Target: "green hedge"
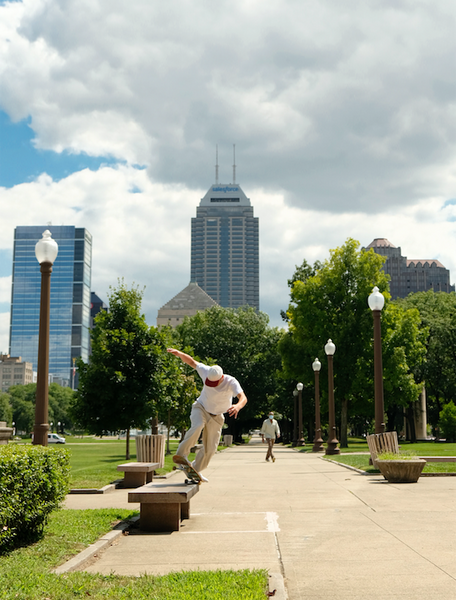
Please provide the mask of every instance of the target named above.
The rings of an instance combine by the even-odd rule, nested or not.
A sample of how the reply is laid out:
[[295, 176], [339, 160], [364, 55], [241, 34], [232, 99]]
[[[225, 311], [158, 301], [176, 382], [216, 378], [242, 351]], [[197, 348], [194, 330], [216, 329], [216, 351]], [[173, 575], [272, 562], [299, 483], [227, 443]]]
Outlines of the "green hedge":
[[48, 515], [60, 505], [69, 489], [69, 452], [65, 449], [50, 448], [39, 446], [22, 446], [6, 445], [0, 447], [0, 553], [19, 545], [36, 540], [42, 532], [47, 520]]

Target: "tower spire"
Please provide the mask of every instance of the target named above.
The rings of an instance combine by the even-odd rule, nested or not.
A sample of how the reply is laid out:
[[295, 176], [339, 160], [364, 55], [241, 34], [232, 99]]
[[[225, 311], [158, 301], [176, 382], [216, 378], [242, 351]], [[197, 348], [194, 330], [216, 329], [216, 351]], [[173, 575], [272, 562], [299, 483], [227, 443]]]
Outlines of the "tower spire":
[[237, 183], [236, 182], [236, 168], [235, 151], [235, 144], [233, 144], [233, 184]]
[[218, 184], [219, 171], [218, 158], [218, 145], [216, 145], [216, 156], [215, 175], [215, 183]]

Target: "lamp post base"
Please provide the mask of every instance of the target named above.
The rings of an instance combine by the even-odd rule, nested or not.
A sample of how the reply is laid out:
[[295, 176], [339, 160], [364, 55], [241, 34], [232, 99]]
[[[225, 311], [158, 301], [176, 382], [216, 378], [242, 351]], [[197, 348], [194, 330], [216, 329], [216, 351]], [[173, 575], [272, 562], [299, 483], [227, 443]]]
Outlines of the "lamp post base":
[[312, 452], [324, 452], [325, 450], [323, 446], [323, 439], [319, 436], [314, 439], [314, 443], [312, 448]]
[[35, 424], [32, 444], [37, 445], [48, 446], [48, 436], [47, 436], [49, 429], [49, 424], [45, 423], [41, 424]]
[[296, 445], [299, 447], [305, 446], [306, 444], [305, 445], [305, 440], [302, 438], [298, 440]]
[[337, 447], [337, 443], [330, 442], [329, 441], [326, 449], [325, 452], [326, 455], [336, 455], [340, 454], [340, 448]]

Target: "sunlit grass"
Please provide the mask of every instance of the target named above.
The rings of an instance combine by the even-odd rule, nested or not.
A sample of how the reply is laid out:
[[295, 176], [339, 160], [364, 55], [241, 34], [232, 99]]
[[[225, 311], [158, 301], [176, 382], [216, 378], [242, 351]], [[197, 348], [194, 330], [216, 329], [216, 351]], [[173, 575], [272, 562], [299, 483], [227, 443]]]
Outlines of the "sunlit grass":
[[105, 509], [83, 511], [69, 510], [57, 511], [51, 515], [43, 537], [39, 542], [3, 555], [0, 559], [0, 600], [67, 600], [71, 598], [83, 598], [119, 600], [195, 600], [259, 600], [264, 598], [267, 588], [267, 573], [262, 570], [225, 571], [207, 572], [202, 571], [175, 573], [161, 577], [150, 576], [130, 577], [112, 575], [105, 576], [83, 572], [73, 572], [62, 575], [55, 575], [50, 571], [113, 528], [114, 523], [132, 516], [134, 512], [128, 510]]

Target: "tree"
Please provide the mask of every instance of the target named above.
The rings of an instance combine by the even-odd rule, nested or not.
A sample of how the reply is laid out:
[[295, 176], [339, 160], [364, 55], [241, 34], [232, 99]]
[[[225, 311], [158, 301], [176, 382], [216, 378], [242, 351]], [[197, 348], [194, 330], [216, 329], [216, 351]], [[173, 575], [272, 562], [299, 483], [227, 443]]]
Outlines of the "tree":
[[422, 325], [418, 310], [389, 302], [382, 316], [382, 340], [385, 410], [388, 416], [387, 425], [388, 430], [401, 430], [403, 426], [403, 417], [404, 411], [409, 424], [410, 439], [416, 441], [415, 429], [414, 404], [422, 390], [423, 386], [418, 374], [425, 360], [426, 354], [426, 341], [428, 334], [428, 329]]
[[53, 423], [59, 433], [64, 433], [64, 429], [72, 429], [72, 421], [70, 413], [70, 409], [75, 393], [71, 388], [61, 386], [56, 383], [50, 383], [48, 392], [49, 400], [49, 421]]
[[13, 419], [15, 423], [16, 431], [26, 432], [26, 434], [32, 431], [35, 420], [36, 383], [32, 383], [30, 384], [13, 386], [9, 388], [8, 392], [11, 397], [11, 403], [13, 410]]
[[[18, 431], [30, 432], [33, 428], [35, 417], [36, 387], [36, 383], [13, 386], [9, 388], [9, 394], [11, 398], [11, 403], [13, 411], [13, 420]], [[50, 383], [48, 392], [49, 398], [49, 408], [48, 421], [56, 426], [60, 421], [62, 429], [63, 424], [70, 429], [72, 424], [69, 411], [71, 403], [75, 394], [70, 388], [61, 386], [56, 383]]]
[[109, 311], [99, 313], [95, 320], [95, 326], [92, 332], [92, 354], [88, 363], [78, 360], [79, 376], [79, 388], [72, 410], [75, 420], [93, 434], [100, 435], [125, 429], [127, 433], [126, 457], [129, 458], [129, 432], [132, 427], [145, 428], [148, 420], [159, 412], [161, 404], [167, 396], [166, 390], [173, 373], [177, 373], [166, 351], [167, 331], [163, 332], [147, 325], [144, 316], [141, 312], [142, 292], [135, 287], [128, 289], [122, 281], [117, 288], [110, 288], [109, 299]]
[[12, 407], [10, 401], [10, 395], [4, 392], [0, 392], [0, 421], [6, 422], [9, 426], [13, 421], [13, 414]]
[[[388, 322], [390, 326], [398, 316], [388, 312], [389, 293], [388, 288], [388, 278], [382, 270], [383, 258], [370, 250], [359, 249], [359, 242], [349, 238], [342, 247], [330, 251], [330, 258], [322, 263], [317, 263], [311, 269], [305, 260], [291, 280], [291, 303], [287, 312], [289, 330], [280, 345], [286, 376], [313, 385], [314, 376], [311, 365], [315, 357], [319, 357], [325, 371], [324, 347], [328, 339], [332, 339], [336, 346], [334, 365], [335, 396], [341, 419], [340, 434], [341, 445], [346, 447], [349, 417], [367, 420], [373, 413], [373, 329], [372, 313], [366, 302], [375, 284], [384, 295], [387, 302], [382, 317], [382, 335], [388, 340]], [[397, 352], [392, 364], [386, 364], [387, 369], [399, 368], [401, 359], [406, 376], [401, 379], [402, 390], [407, 389], [407, 399], [416, 392], [415, 383], [404, 358], [407, 353], [405, 349], [403, 353]], [[320, 379], [323, 393], [322, 410], [326, 408], [326, 381], [324, 376]], [[399, 344], [399, 336], [393, 337], [394, 326], [390, 332], [392, 346]], [[412, 337], [408, 346], [414, 347], [413, 328], [409, 327], [409, 333]], [[389, 320], [384, 316], [390, 314]]]
[[425, 381], [427, 396], [428, 420], [434, 427], [438, 427], [439, 415], [444, 405], [456, 397], [456, 293], [435, 292], [431, 290], [412, 294], [405, 298], [394, 302], [405, 307], [418, 309], [423, 325], [429, 333], [426, 342], [426, 359], [415, 372], [420, 381]]
[[453, 401], [446, 404], [440, 413], [440, 418], [439, 425], [443, 434], [448, 442], [452, 442], [456, 441], [456, 407]]
[[[276, 393], [277, 383], [277, 374], [281, 367], [281, 362], [277, 344], [284, 333], [281, 329], [268, 327], [269, 317], [264, 313], [255, 311], [252, 307], [242, 307], [237, 309], [214, 306], [191, 317], [186, 317], [181, 325], [176, 328], [180, 341], [181, 347], [189, 347], [196, 358], [208, 364], [220, 364], [224, 371], [238, 379], [248, 399], [246, 407], [240, 412], [237, 420], [229, 419], [227, 423], [236, 439], [240, 440], [241, 432], [258, 425], [258, 420], [262, 417], [269, 404], [269, 398]], [[197, 379], [197, 385], [201, 387], [201, 382]]]

